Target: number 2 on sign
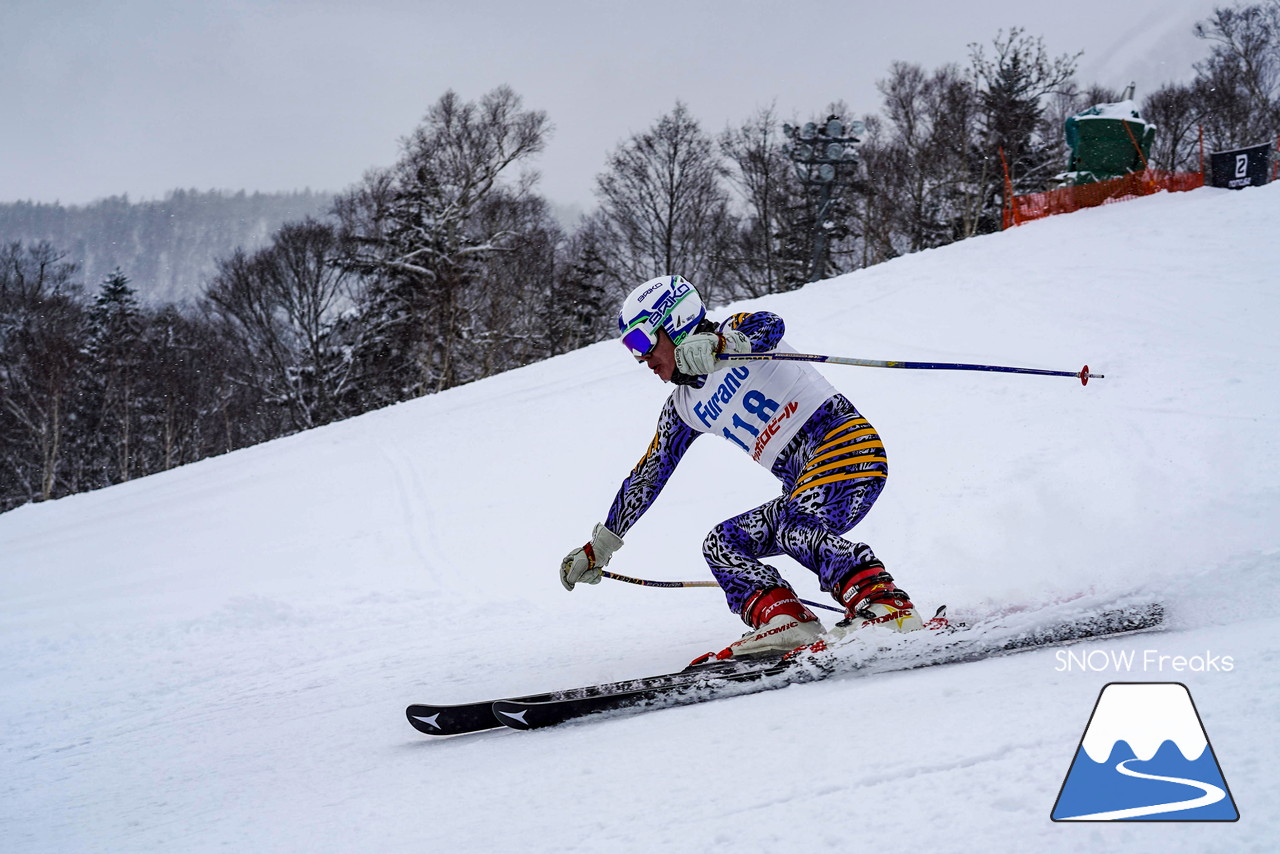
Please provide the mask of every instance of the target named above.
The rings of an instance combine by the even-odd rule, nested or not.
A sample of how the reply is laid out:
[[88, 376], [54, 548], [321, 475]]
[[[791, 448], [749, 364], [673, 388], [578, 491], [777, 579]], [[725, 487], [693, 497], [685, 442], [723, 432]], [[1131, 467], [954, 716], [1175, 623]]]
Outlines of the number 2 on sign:
[[[754, 415], [762, 424], [767, 424], [779, 408], [779, 404], [756, 390], [751, 390], [743, 397], [743, 408], [750, 415]], [[722, 429], [724, 437], [735, 443], [749, 453], [751, 449], [748, 444], [736, 435], [735, 431], [744, 430], [754, 439], [760, 435], [760, 430], [736, 412], [732, 419], [732, 431], [729, 426]]]

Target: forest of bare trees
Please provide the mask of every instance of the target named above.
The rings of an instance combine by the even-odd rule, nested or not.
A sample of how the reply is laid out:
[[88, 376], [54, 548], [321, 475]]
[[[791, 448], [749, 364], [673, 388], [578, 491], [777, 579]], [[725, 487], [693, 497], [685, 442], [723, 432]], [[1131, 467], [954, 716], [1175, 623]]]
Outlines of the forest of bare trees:
[[[1045, 190], [1068, 160], [1061, 123], [1076, 110], [1121, 97], [1115, 90], [1077, 84], [1075, 55], [1049, 56], [1040, 39], [1014, 28], [969, 49], [967, 61], [931, 69], [900, 61], [877, 84], [883, 100], [877, 113], [857, 117], [837, 99], [789, 121], [862, 120], [859, 165], [838, 172], [819, 217], [817, 189], [798, 179], [775, 106], [717, 133], [705, 128], [682, 102], [603, 156], [595, 209], [572, 226], [558, 220], [526, 166], [552, 133], [549, 118], [503, 86], [470, 103], [447, 91], [403, 140], [396, 163], [375, 168], [324, 208], [284, 222], [263, 241], [227, 246], [217, 257], [197, 301], [158, 303], [140, 299], [127, 266], [87, 276], [64, 241], [0, 238], [0, 510], [112, 484], [475, 380], [610, 337], [619, 297], [641, 280], [675, 271], [693, 280], [712, 305], [792, 289], [806, 282], [999, 229], [1005, 188], [999, 153], [1005, 152], [1015, 194]], [[1159, 127], [1151, 166], [1175, 170], [1198, 169], [1199, 134], [1212, 149], [1266, 142], [1280, 132], [1280, 0], [1218, 10], [1196, 28], [1210, 49], [1190, 83], [1165, 85], [1140, 99], [1142, 113]], [[821, 230], [826, 251], [814, 267], [812, 242]]]

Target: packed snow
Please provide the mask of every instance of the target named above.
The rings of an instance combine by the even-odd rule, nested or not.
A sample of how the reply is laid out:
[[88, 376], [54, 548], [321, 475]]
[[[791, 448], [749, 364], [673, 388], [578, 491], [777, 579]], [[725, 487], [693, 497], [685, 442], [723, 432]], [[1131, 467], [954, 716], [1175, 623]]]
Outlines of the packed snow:
[[[1234, 192], [1208, 188], [1083, 211], [906, 257], [798, 290], [712, 311], [767, 309], [783, 315], [796, 350], [873, 359], [982, 363], [1104, 373], [1105, 379], [823, 367], [883, 435], [892, 468], [886, 492], [853, 537], [870, 543], [924, 611], [946, 602], [955, 614], [1026, 610], [1077, 598], [1151, 594], [1169, 606], [1167, 631], [917, 671], [856, 676], [643, 714], [612, 713], [537, 732], [503, 731], [434, 740], [409, 728], [403, 710], [411, 702], [463, 702], [669, 671], [736, 638], [743, 628], [715, 589], [653, 589], [608, 581], [566, 593], [556, 578], [561, 557], [586, 540], [650, 438], [667, 389], [613, 341], [358, 418], [127, 484], [0, 514], [0, 709], [4, 722], [0, 849], [15, 852], [489, 852], [1072, 851], [1271, 851], [1280, 833], [1280, 641], [1275, 606], [1280, 589], [1280, 242], [1275, 238], [1280, 184]], [[1052, 823], [1049, 815], [1102, 686], [1119, 680], [1186, 683], [1241, 815], [1238, 823]], [[656, 506], [630, 533], [610, 568], [630, 576], [707, 580], [699, 545], [712, 524], [773, 497], [778, 485], [730, 444], [707, 436], [694, 445]], [[806, 599], [822, 597], [808, 572], [782, 558], [776, 562]]]

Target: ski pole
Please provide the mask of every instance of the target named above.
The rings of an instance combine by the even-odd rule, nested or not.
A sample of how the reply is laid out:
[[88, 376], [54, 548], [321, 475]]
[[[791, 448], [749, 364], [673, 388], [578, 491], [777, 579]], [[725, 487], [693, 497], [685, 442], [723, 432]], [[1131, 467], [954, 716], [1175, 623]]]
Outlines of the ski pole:
[[667, 588], [694, 587], [719, 587], [718, 582], [705, 580], [695, 581], [661, 581], [641, 579], [602, 570], [602, 577], [642, 586], [649, 586]]
[[[714, 581], [661, 581], [641, 579], [602, 570], [602, 577], [637, 585], [666, 588], [707, 587], [713, 587], [717, 588], [721, 585]], [[798, 600], [809, 606], [843, 613], [843, 609], [832, 606], [803, 599]]]
[[728, 361], [773, 360], [806, 361], [855, 366], [928, 370], [951, 370], [980, 371], [1074, 377], [1079, 379], [1083, 385], [1087, 385], [1088, 379], [1103, 379], [1106, 375], [1090, 373], [1087, 365], [1077, 372], [989, 365], [875, 360], [821, 355], [780, 352], [766, 352], [743, 354], [720, 354], [716, 358]]

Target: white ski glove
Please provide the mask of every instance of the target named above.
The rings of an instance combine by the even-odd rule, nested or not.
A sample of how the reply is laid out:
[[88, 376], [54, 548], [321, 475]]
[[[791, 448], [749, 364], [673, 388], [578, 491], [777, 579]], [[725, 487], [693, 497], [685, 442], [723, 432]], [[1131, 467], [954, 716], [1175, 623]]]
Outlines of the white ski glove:
[[600, 582], [602, 575], [602, 568], [608, 564], [614, 552], [623, 545], [623, 540], [607, 528], [602, 523], [595, 526], [591, 541], [569, 553], [562, 562], [560, 569], [560, 579], [566, 590], [572, 591], [577, 583], [595, 584]]
[[675, 350], [676, 369], [687, 375], [698, 376], [710, 374], [715, 371], [729, 367], [730, 363], [716, 358], [718, 354], [738, 354], [751, 352], [751, 343], [745, 334], [736, 330], [728, 330], [722, 333], [696, 333], [688, 336]]

